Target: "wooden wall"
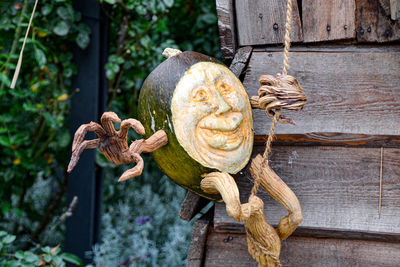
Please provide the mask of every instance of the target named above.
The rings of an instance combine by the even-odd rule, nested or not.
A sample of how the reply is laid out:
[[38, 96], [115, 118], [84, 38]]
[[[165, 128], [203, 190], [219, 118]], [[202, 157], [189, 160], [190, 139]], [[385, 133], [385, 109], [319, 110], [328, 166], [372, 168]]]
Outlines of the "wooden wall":
[[[302, 205], [304, 219], [292, 237], [283, 242], [281, 257], [283, 266], [400, 266], [400, 19], [392, 19], [391, 0], [301, 0], [294, 1], [292, 41], [289, 74], [297, 77], [309, 100], [301, 112], [283, 112], [295, 120], [297, 125], [278, 125], [270, 163], [272, 167], [297, 195]], [[243, 56], [238, 56], [244, 69], [241, 76], [249, 96], [256, 95], [259, 87], [258, 78], [263, 74], [275, 74], [282, 71], [282, 42], [284, 27], [286, 1], [274, 0], [217, 0], [222, 51], [225, 58], [232, 58], [246, 46], [248, 60], [243, 63]], [[198, 222], [195, 228], [190, 256], [197, 244], [196, 251], [200, 251], [196, 265], [189, 259], [188, 266], [258, 266], [247, 252], [244, 227], [228, 216], [223, 203], [216, 203], [213, 215]], [[266, 135], [272, 120], [261, 110], [254, 110], [255, 141], [253, 156], [263, 152]], [[265, 216], [275, 226], [287, 212], [265, 192], [258, 193], [265, 203]], [[247, 201], [253, 183], [246, 168], [236, 178], [243, 202]], [[378, 210], [380, 188], [382, 192], [381, 215]], [[381, 188], [380, 183], [380, 172], [381, 166], [383, 171]]]

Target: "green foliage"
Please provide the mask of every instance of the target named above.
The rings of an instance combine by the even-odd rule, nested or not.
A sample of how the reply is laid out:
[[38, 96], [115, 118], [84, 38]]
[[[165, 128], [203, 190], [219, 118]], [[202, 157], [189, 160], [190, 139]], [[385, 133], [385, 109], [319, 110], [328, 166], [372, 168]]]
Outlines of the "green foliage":
[[[3, 1], [0, 5], [0, 93], [0, 149], [1, 153], [0, 172], [0, 228], [22, 237], [16, 247], [29, 246], [48, 238], [41, 235], [48, 224], [54, 222], [59, 214], [63, 198], [55, 198], [64, 194], [67, 180], [65, 172], [68, 161], [70, 138], [68, 126], [69, 99], [75, 93], [71, 88], [71, 77], [78, 71], [72, 61], [73, 57], [71, 50], [75, 43], [82, 48], [88, 47], [90, 31], [87, 25], [81, 23], [81, 14], [72, 8], [72, 0], [55, 1], [45, 0], [39, 2], [25, 49], [20, 75], [15, 89], [9, 89], [10, 79], [13, 74], [33, 6], [34, 0], [24, 0], [23, 2], [11, 1]], [[59, 243], [61, 235], [53, 233], [57, 238], [47, 240], [52, 243]], [[53, 209], [48, 209], [49, 204], [55, 204]], [[45, 226], [42, 231], [39, 226]]]
[[0, 231], [0, 266], [9, 267], [27, 267], [44, 266], [42, 267], [53, 266], [62, 267], [66, 266], [66, 262], [68, 262], [80, 266], [84, 265], [80, 259], [73, 255], [69, 253], [61, 253], [61, 250], [58, 245], [52, 248], [47, 246], [45, 247], [39, 247], [35, 248], [35, 251], [24, 251], [22, 250], [14, 251], [12, 245], [16, 238], [16, 235], [11, 235], [4, 231]]

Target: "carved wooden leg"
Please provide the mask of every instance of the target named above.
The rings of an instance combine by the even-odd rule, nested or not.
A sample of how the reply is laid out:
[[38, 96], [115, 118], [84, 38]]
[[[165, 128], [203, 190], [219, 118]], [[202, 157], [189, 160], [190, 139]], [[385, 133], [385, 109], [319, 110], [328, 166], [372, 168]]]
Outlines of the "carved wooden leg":
[[[289, 213], [288, 215], [280, 220], [277, 231], [281, 240], [288, 238], [302, 221], [302, 212], [300, 204], [296, 196], [293, 192], [272, 169], [271, 169], [267, 163], [266, 166], [262, 166], [262, 170], [260, 180], [260, 184], [262, 188], [278, 202], [284, 206]], [[250, 172], [253, 177], [257, 177], [260, 172], [262, 161], [262, 157], [263, 156], [259, 155], [251, 161]]]
[[228, 173], [212, 172], [214, 173], [207, 174], [201, 183], [202, 190], [210, 194], [221, 194], [222, 198], [226, 204], [227, 213], [237, 221], [240, 222], [245, 222], [249, 252], [259, 264], [259, 266], [280, 266], [279, 259], [281, 244], [280, 239], [276, 231], [267, 221], [263, 213], [263, 208], [264, 206], [262, 200], [256, 196], [254, 196], [249, 199], [249, 203], [243, 204], [240, 203], [238, 188], [233, 178]]

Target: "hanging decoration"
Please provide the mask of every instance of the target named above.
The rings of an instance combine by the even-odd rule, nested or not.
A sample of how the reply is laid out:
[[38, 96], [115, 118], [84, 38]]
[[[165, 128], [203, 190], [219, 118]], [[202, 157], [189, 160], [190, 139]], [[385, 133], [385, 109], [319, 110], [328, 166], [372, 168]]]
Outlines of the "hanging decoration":
[[[84, 149], [97, 148], [114, 164], [125, 164], [135, 162], [136, 166], [122, 174], [118, 181], [123, 181], [141, 174], [144, 164], [140, 152], [153, 152], [154, 159], [166, 175], [179, 185], [197, 194], [210, 199], [222, 199], [226, 203], [226, 212], [238, 222], [244, 222], [247, 238], [249, 252], [260, 266], [281, 266], [279, 259], [281, 242], [292, 234], [302, 220], [300, 203], [293, 192], [269, 166], [268, 159], [274, 135], [274, 130], [278, 122], [295, 124], [293, 120], [282, 115], [280, 110], [301, 110], [306, 101], [306, 97], [299, 83], [294, 77], [287, 75], [289, 67], [290, 28], [292, 8], [291, 0], [288, 0], [283, 71], [275, 76], [265, 75], [260, 77], [259, 95], [249, 99], [241, 82], [228, 68], [215, 59], [198, 53], [167, 48], [163, 54], [168, 59], [162, 63], [146, 78], [140, 93], [138, 110], [139, 120], [131, 119], [121, 121], [114, 112], [105, 112], [101, 119], [102, 126], [94, 122], [82, 125], [75, 133], [72, 149], [72, 155], [68, 171], [72, 171]], [[268, 135], [264, 154], [256, 156], [251, 162], [249, 170], [254, 180], [254, 185], [247, 203], [241, 204], [237, 185], [232, 175], [242, 170], [250, 160], [254, 140], [252, 108], [263, 109], [272, 117], [272, 125]], [[256, 195], [260, 186], [288, 211], [288, 215], [281, 219], [276, 230], [269, 224], [263, 213], [265, 203]], [[147, 139], [136, 140], [129, 147], [126, 138], [130, 127]], [[87, 131], [94, 131], [99, 139], [83, 141]], [[121, 123], [119, 132], [114, 129], [113, 123]]]

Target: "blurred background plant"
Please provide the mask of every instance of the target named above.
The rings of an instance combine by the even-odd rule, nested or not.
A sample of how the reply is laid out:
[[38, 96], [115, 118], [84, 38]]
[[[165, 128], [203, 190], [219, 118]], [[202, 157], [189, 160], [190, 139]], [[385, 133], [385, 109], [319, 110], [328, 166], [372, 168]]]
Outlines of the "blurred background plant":
[[[43, 0], [39, 3], [25, 50], [23, 63], [16, 89], [8, 89], [34, 0], [0, 2], [0, 110], [0, 148], [2, 160], [0, 164], [0, 229], [18, 237], [9, 247], [14, 252], [22, 248], [41, 253], [40, 247], [55, 246], [63, 242], [64, 226], [62, 213], [68, 210], [64, 202], [67, 182], [66, 167], [68, 163], [71, 138], [68, 125], [69, 99], [80, 95], [71, 86], [73, 75], [78, 72], [73, 62], [72, 47], [86, 48], [90, 41], [90, 28], [81, 22], [81, 14], [73, 9], [71, 0]], [[115, 112], [123, 119], [136, 116], [137, 100], [140, 88], [146, 76], [163, 60], [161, 53], [166, 46], [186, 50], [192, 50], [220, 58], [215, 5], [215, 0], [129, 0], [125, 1], [111, 0], [99, 0], [103, 11], [109, 22], [109, 56], [105, 69], [108, 82], [108, 96], [107, 109]], [[94, 247], [94, 264], [101, 266], [180, 266], [184, 264], [189, 243], [192, 224], [179, 220], [178, 213], [185, 191], [166, 178], [148, 156], [145, 160], [146, 166], [142, 176], [120, 184], [116, 184], [116, 178], [130, 166], [114, 166], [108, 163], [102, 155], [98, 153], [96, 162], [104, 169], [104, 187], [102, 229], [102, 242]], [[130, 141], [140, 137], [131, 132]]]
[[10, 82], [15, 66], [32, 9], [34, 0], [22, 1], [2, 1], [0, 8], [1, 15], [0, 21], [0, 138], [1, 159], [0, 166], [0, 228], [19, 237], [13, 245], [18, 248], [32, 248], [45, 240], [50, 244], [55, 245], [63, 241], [63, 223], [59, 223], [52, 233], [47, 231], [50, 224], [54, 225], [62, 211], [67, 179], [66, 168], [68, 161], [68, 148], [70, 141], [68, 122], [69, 104], [68, 100], [74, 93], [71, 87], [72, 77], [77, 71], [73, 61], [72, 47], [76, 44], [83, 50], [89, 44], [90, 28], [81, 22], [81, 14], [72, 8], [72, 0], [42, 0], [38, 6], [26, 47], [21, 72], [15, 89], [9, 89]]

